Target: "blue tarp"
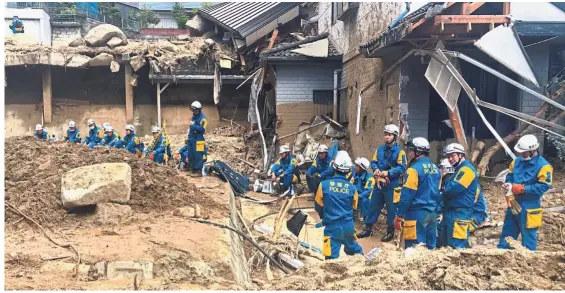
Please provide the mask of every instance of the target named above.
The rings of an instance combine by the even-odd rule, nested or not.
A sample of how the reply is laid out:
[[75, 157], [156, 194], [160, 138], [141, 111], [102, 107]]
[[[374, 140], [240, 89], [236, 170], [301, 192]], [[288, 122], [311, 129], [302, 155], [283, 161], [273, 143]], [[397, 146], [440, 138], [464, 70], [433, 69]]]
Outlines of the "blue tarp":
[[98, 15], [98, 8], [99, 10], [98, 3], [96, 2], [75, 2], [76, 8], [80, 10], [88, 11], [88, 12], [93, 14]]

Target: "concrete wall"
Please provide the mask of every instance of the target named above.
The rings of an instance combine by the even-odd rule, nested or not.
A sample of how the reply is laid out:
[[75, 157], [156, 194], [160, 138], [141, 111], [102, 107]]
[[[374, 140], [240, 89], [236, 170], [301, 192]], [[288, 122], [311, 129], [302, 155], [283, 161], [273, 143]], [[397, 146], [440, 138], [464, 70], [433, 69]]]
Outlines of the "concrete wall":
[[333, 71], [342, 67], [340, 63], [294, 63], [287, 62], [283, 63], [275, 63], [276, 73], [276, 93], [277, 115], [283, 121], [277, 131], [280, 136], [296, 131], [298, 125], [302, 122], [309, 122], [314, 115], [313, 94], [313, 90], [333, 90]]
[[23, 21], [24, 25], [25, 33], [36, 36], [37, 41], [44, 45], [50, 46], [52, 44], [51, 39], [51, 34], [50, 17], [43, 9], [22, 9], [8, 8], [4, 7], [4, 28], [5, 36], [9, 36], [13, 34], [9, 28], [9, 24], [14, 16], [18, 16]]
[[[359, 156], [372, 157], [375, 148], [383, 142], [382, 129], [386, 123], [398, 123], [399, 75], [399, 70], [395, 71], [388, 80], [383, 91], [374, 86], [364, 93], [362, 102], [360, 130], [359, 135], [355, 135], [355, 125], [357, 110], [358, 95], [360, 90], [371, 83], [379, 80], [383, 67], [383, 60], [379, 59], [365, 58], [359, 54], [358, 46], [379, 36], [404, 8], [404, 2], [361, 2], [357, 12], [344, 21], [337, 21], [333, 26], [331, 17], [332, 13], [331, 2], [319, 2], [318, 12], [321, 16], [318, 22], [320, 32], [329, 31], [330, 37], [344, 54], [343, 63], [344, 85], [347, 89], [348, 101], [349, 130], [353, 156]], [[386, 104], [393, 98], [392, 108], [387, 109]]]
[[[121, 134], [126, 123], [125, 104], [125, 90], [123, 66], [118, 73], [112, 73], [105, 68], [76, 69], [52, 67], [52, 76], [53, 116], [52, 123], [45, 125], [48, 132], [63, 135], [69, 120], [74, 120], [81, 130], [86, 131], [86, 121], [92, 118], [100, 125], [104, 122], [110, 122]], [[235, 90], [236, 85], [224, 84], [222, 100], [219, 108], [213, 104], [212, 91], [212, 83], [205, 85], [184, 84], [176, 86], [172, 85], [162, 94], [162, 118], [166, 121], [168, 134], [186, 133], [192, 113], [188, 105], [198, 98], [204, 105], [203, 111], [208, 118], [210, 130], [229, 123], [220, 121], [221, 116], [231, 120], [237, 104], [236, 121], [241, 124], [245, 120], [249, 94], [249, 86]], [[6, 67], [7, 83], [5, 90], [5, 137], [32, 134], [35, 124], [42, 122], [42, 85], [41, 76], [43, 68], [39, 66], [24, 67]], [[156, 86], [148, 81], [148, 71], [146, 67], [138, 71], [138, 86], [134, 88], [134, 124], [141, 135], [149, 134], [152, 126], [157, 124]]]
[[53, 26], [52, 29], [52, 44], [55, 45], [62, 44], [66, 44], [73, 40], [78, 36], [81, 36], [81, 26], [69, 27]]

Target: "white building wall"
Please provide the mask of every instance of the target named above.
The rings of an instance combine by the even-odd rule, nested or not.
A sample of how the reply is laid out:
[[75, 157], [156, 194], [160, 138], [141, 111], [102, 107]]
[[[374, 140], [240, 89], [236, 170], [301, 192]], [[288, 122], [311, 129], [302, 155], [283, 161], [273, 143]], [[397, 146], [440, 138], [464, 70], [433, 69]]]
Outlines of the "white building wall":
[[5, 36], [10, 36], [12, 33], [8, 26], [14, 16], [16, 15], [24, 22], [25, 33], [36, 36], [37, 41], [44, 45], [51, 45], [51, 28], [49, 15], [43, 9], [32, 9], [30, 8], [24, 9], [4, 8], [4, 28]]

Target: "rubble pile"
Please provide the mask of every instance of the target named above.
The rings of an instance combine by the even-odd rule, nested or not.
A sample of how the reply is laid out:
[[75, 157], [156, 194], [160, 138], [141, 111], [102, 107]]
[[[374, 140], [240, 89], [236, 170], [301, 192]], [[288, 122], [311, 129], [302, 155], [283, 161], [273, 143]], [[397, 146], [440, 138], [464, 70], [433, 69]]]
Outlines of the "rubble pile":
[[[92, 28], [84, 38], [78, 37], [69, 42], [51, 47], [39, 44], [32, 38], [25, 34], [19, 34], [5, 38], [5, 61], [7, 66], [31, 64], [37, 64], [83, 68], [91, 66], [101, 66], [97, 57], [104, 53], [112, 56], [112, 61], [116, 61], [123, 54], [129, 54], [135, 72], [141, 67], [134, 63], [140, 61], [133, 57], [139, 56], [143, 59], [142, 66], [153, 60], [161, 70], [172, 70], [181, 65], [195, 65], [196, 60], [203, 57], [209, 57], [214, 59], [218, 56], [225, 56], [236, 57], [229, 47], [211, 42], [206, 43], [206, 39], [202, 37], [190, 37], [177, 41], [141, 42], [128, 40], [123, 32], [113, 25], [104, 24]], [[103, 55], [105, 60], [107, 55]]]
[[[126, 151], [102, 147], [91, 150], [87, 147], [62, 143], [54, 144], [48, 144], [37, 140], [31, 137], [15, 137], [5, 143], [5, 201], [9, 202], [18, 208], [22, 212], [48, 226], [56, 225], [62, 222], [68, 223], [77, 221], [76, 215], [70, 214], [63, 208], [61, 197], [61, 184], [63, 174], [74, 168], [96, 164], [113, 162], [117, 163], [126, 162], [131, 168], [131, 197], [127, 203], [136, 212], [149, 212], [153, 210], [171, 210], [177, 207], [198, 204], [207, 210], [214, 210], [220, 213], [228, 212], [226, 207], [203, 195], [195, 186], [191, 184], [174, 169], [156, 164], [146, 159], [140, 159]], [[20, 218], [11, 212], [6, 212], [5, 221], [11, 222]], [[84, 221], [90, 220], [86, 217]]]
[[474, 248], [460, 251], [447, 248], [431, 251], [423, 247], [415, 247], [402, 252], [387, 250], [383, 251], [367, 263], [363, 256], [344, 257], [339, 260], [327, 261], [320, 265], [306, 267], [294, 275], [285, 277], [285, 281], [263, 286], [262, 290], [349, 290], [353, 288], [357, 290], [561, 290], [565, 289], [565, 252], [541, 252], [533, 253], [526, 250], [507, 250]]

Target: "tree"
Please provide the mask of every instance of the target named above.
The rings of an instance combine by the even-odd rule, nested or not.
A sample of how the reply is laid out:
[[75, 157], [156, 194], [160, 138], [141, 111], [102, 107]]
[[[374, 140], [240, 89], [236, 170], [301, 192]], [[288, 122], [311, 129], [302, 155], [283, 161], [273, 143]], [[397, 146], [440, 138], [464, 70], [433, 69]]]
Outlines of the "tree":
[[[214, 5], [214, 2], [203, 2], [202, 1], [200, 9], [201, 8], [210, 7]], [[192, 12], [193, 14], [197, 14], [197, 13], [199, 9], [200, 8], [193, 8]]]
[[183, 29], [187, 28], [186, 27], [186, 22], [189, 20], [188, 15], [182, 3], [178, 2], [173, 3], [172, 11], [173, 17], [175, 20], [177, 24], [178, 28]]
[[149, 24], [157, 25], [160, 21], [160, 19], [156, 13], [145, 5], [143, 5], [140, 9], [139, 11], [134, 11], [130, 12], [129, 17], [130, 19], [141, 22], [140, 23], [142, 28], [147, 28]]

